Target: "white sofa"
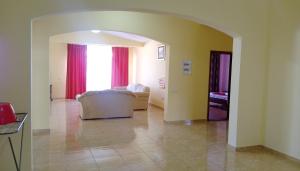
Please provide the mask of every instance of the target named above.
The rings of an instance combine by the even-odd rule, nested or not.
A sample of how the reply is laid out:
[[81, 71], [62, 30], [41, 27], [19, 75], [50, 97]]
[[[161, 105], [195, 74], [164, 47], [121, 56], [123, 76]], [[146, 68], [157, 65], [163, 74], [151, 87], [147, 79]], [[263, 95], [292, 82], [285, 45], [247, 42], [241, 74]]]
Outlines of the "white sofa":
[[119, 90], [124, 90], [132, 92], [135, 96], [133, 108], [135, 109], [133, 110], [147, 110], [148, 106], [149, 97], [150, 93], [150, 88], [141, 84], [131, 84], [126, 87], [119, 87], [114, 89]]
[[81, 103], [82, 107], [82, 111], [80, 113], [80, 117], [83, 119], [110, 118], [125, 117], [132, 117], [133, 113], [133, 107], [135, 96], [132, 92], [128, 91], [106, 90], [102, 90], [104, 91], [89, 91], [77, 97], [77, 100]]

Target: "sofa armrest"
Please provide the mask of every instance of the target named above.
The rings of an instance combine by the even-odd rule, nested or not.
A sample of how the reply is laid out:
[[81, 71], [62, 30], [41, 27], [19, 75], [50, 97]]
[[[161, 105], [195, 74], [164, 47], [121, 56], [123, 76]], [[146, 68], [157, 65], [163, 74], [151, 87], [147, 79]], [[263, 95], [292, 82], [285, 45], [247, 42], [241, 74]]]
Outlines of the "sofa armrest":
[[77, 94], [75, 97], [75, 98], [78, 102], [80, 98], [81, 98], [82, 94]]
[[134, 92], [134, 95], [137, 97], [149, 97], [149, 94], [151, 93], [147, 92]]

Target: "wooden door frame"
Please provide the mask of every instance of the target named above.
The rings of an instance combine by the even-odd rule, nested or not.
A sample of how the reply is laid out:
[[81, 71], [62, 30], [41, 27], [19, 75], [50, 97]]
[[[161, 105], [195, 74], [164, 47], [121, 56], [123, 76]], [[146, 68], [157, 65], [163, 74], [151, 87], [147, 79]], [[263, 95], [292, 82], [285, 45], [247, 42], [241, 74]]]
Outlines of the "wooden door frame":
[[231, 82], [232, 66], [232, 52], [226, 51], [219, 51], [211, 50], [210, 54], [209, 67], [209, 71], [208, 88], [208, 96], [207, 113], [207, 120], [210, 121], [217, 121], [215, 120], [211, 120], [209, 119], [210, 103], [209, 105], [210, 99], [210, 84], [211, 68], [211, 63], [210, 63], [212, 56], [212, 54], [226, 54], [230, 55], [230, 59], [229, 72], [228, 89], [228, 101], [227, 116], [225, 120], [229, 120], [230, 103], [231, 87]]

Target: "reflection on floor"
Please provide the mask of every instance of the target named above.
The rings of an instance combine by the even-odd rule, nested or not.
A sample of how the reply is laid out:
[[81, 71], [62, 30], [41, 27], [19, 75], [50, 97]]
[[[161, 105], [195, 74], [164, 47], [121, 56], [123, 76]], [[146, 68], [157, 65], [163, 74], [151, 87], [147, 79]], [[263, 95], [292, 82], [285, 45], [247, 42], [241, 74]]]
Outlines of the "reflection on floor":
[[179, 123], [165, 123], [163, 120], [163, 111], [157, 108], [152, 107], [148, 109], [148, 112], [142, 111], [135, 112], [134, 117], [129, 119], [92, 120], [88, 121], [83, 121], [79, 119], [78, 114], [79, 106], [77, 102], [71, 101], [54, 101], [52, 104], [52, 112], [50, 124], [51, 130], [50, 135], [37, 135], [33, 136], [33, 145], [34, 171], [145, 171], [191, 171], [210, 170], [214, 171], [233, 170], [254, 171], [252, 170], [293, 171], [300, 170], [299, 164], [279, 156], [264, 149], [239, 152], [234, 151], [232, 148], [226, 145], [227, 133], [227, 122], [197, 122], [189, 126]]
[[217, 121], [226, 120], [227, 118], [227, 111], [224, 109], [219, 108], [215, 107], [210, 107], [209, 110], [209, 120], [213, 121]]

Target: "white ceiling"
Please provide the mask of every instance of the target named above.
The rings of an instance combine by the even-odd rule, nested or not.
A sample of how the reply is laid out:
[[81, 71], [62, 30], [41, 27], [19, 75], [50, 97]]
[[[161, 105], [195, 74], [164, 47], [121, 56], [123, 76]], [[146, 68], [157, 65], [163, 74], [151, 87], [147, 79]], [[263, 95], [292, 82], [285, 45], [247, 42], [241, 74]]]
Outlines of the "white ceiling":
[[143, 47], [150, 39], [140, 36], [137, 35], [120, 32], [110, 31], [101, 31], [98, 33], [94, 33], [90, 30], [91, 31], [82, 31], [67, 33], [62, 34], [53, 36], [51, 36], [50, 41], [52, 41], [60, 43], [66, 43], [87, 44], [99, 44], [117, 46], [138, 47]]
[[140, 42], [145, 43], [151, 40], [151, 39], [138, 35], [129, 33], [122, 32], [112, 31], [101, 31], [101, 32], [109, 34], [125, 39], [127, 39]]
[[142, 47], [148, 42], [153, 40], [139, 35], [122, 32], [112, 31], [100, 31], [99, 33], [95, 33], [90, 30], [88, 31], [82, 31], [67, 33], [62, 34], [53, 36], [51, 36], [50, 40], [55, 42], [66, 43], [88, 44], [103, 44], [115, 46], [119, 46], [138, 47]]

